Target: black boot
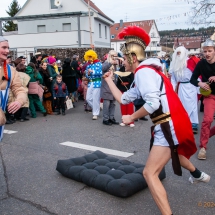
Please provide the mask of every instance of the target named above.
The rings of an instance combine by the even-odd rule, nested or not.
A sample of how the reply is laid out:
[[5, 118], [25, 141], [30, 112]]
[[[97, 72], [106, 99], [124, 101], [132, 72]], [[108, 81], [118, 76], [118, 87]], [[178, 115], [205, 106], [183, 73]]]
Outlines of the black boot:
[[8, 119], [6, 119], [6, 124], [13, 124], [13, 122]]
[[112, 124], [109, 120], [105, 121], [106, 120], [103, 120], [103, 124], [106, 125], [107, 125], [111, 126]]
[[21, 120], [21, 122], [29, 120], [29, 119], [26, 118], [28, 110], [28, 108], [26, 107], [22, 109], [21, 116], [20, 122]]
[[65, 110], [62, 110], [62, 115], [65, 115]]
[[147, 121], [149, 120], [145, 117], [141, 117], [143, 118], [140, 118], [140, 120]]
[[111, 124], [119, 125], [119, 122], [116, 121], [114, 117], [113, 119], [109, 119], [109, 122], [113, 123]]

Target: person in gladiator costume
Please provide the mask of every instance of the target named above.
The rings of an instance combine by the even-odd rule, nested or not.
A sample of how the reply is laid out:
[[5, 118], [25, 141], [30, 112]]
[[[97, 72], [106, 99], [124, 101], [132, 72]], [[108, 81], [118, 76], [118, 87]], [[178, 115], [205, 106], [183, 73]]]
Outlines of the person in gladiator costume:
[[[162, 66], [159, 59], [153, 58], [145, 59], [145, 50], [150, 41], [150, 37], [142, 28], [134, 26], [126, 28], [118, 35], [119, 39], [124, 39], [126, 42], [122, 45], [121, 50], [124, 55], [124, 65], [126, 70], [135, 73], [134, 84], [135, 87], [130, 89], [123, 94], [116, 87], [112, 80], [112, 71], [107, 72], [104, 76], [104, 78], [117, 101], [123, 104], [128, 104], [138, 98], [142, 98], [145, 102], [143, 106], [137, 111], [134, 114], [122, 116], [123, 123], [127, 124], [139, 118], [149, 115], [154, 125], [151, 127], [152, 135], [149, 156], [143, 171], [143, 175], [147, 183], [151, 193], [158, 207], [163, 215], [168, 215], [172, 214], [165, 189], [160, 181], [158, 175], [171, 158], [174, 173], [180, 176], [182, 175], [181, 166], [190, 171], [191, 175], [189, 180], [192, 184], [194, 180], [209, 182], [210, 176], [203, 172], [198, 170], [189, 160], [190, 158], [197, 150], [192, 130], [192, 126], [189, 118], [169, 80], [162, 72]], [[183, 129], [181, 126], [183, 123]]]

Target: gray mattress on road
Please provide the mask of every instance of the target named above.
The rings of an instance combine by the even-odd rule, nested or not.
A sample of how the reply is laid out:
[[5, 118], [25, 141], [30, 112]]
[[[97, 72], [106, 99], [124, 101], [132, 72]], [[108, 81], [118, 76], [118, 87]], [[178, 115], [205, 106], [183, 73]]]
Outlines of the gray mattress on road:
[[[112, 195], [120, 197], [129, 197], [137, 192], [142, 190], [147, 187], [146, 182], [142, 174], [144, 165], [136, 163], [131, 162], [126, 160], [120, 160], [114, 157], [109, 156], [100, 151], [96, 151], [91, 154], [86, 155], [82, 157], [68, 159], [66, 160], [58, 160], [56, 170], [64, 176], [79, 182], [82, 182], [87, 185], [106, 192]], [[165, 170], [163, 169], [159, 176], [161, 180], [166, 177]]]

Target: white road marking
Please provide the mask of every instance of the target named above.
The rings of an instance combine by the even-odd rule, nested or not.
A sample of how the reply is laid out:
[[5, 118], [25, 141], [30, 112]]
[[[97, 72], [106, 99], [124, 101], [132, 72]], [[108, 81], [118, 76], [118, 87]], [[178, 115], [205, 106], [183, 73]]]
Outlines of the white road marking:
[[4, 133], [9, 134], [13, 134], [19, 132], [17, 131], [8, 130], [4, 129]]
[[91, 151], [95, 151], [98, 150], [110, 155], [113, 155], [122, 157], [126, 158], [131, 156], [135, 154], [134, 153], [130, 153], [121, 151], [115, 150], [104, 148], [94, 146], [83, 144], [72, 142], [67, 141], [67, 142], [60, 143], [60, 145], [61, 145], [77, 148]]

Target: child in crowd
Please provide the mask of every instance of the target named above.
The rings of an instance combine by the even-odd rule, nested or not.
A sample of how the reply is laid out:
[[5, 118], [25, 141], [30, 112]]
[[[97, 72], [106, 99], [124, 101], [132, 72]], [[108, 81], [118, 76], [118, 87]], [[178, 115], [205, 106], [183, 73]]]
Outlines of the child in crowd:
[[52, 107], [52, 95], [48, 88], [46, 87], [44, 88], [43, 99], [43, 105], [47, 112], [47, 114], [53, 115], [51, 114], [53, 114]]
[[92, 110], [90, 106], [88, 104], [86, 100], [86, 96], [88, 87], [89, 79], [85, 77], [83, 77], [82, 80], [83, 96], [84, 98], [84, 108], [86, 112], [92, 112]]
[[62, 77], [61, 75], [57, 75], [56, 78], [56, 82], [53, 87], [53, 96], [55, 101], [57, 101], [57, 108], [58, 110], [57, 115], [61, 114], [60, 110], [62, 109], [62, 115], [65, 115], [65, 102], [67, 98], [68, 100], [68, 92], [66, 84], [62, 81]]

